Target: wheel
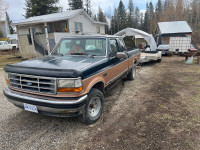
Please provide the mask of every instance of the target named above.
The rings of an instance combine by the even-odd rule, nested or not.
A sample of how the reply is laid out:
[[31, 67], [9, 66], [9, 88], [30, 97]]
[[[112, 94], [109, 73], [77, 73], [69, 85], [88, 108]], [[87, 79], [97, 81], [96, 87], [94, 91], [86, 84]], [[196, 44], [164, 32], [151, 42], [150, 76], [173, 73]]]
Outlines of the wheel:
[[163, 59], [159, 59], [156, 61], [160, 63], [162, 60]]
[[88, 95], [88, 99], [86, 103], [84, 113], [78, 118], [82, 119], [80, 120], [88, 124], [91, 124], [96, 122], [100, 117], [102, 113], [104, 104], [104, 98], [103, 93], [99, 90], [94, 88], [92, 89], [91, 90]]
[[131, 69], [131, 70], [127, 75], [127, 79], [130, 80], [134, 80], [136, 77], [136, 68], [135, 67]]
[[13, 45], [12, 50], [16, 50], [16, 47], [14, 46]]

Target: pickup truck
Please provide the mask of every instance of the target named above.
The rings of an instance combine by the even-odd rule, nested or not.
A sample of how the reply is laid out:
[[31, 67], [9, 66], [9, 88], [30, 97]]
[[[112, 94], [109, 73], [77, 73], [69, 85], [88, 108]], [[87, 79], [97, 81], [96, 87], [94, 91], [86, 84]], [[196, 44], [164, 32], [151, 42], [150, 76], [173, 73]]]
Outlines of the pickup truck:
[[13, 50], [18, 49], [18, 44], [10, 44], [6, 41], [0, 41], [0, 50]]
[[52, 51], [50, 55], [20, 62], [15, 64], [7, 65], [4, 68], [5, 74], [5, 78], [7, 85], [4, 89], [4, 94], [11, 103], [18, 107], [28, 111], [52, 116], [69, 117], [78, 116], [83, 121], [88, 124], [96, 122], [101, 116], [104, 105], [104, 93], [114, 86], [116, 82], [124, 78], [131, 80], [135, 79], [136, 71], [136, 67], [140, 60], [140, 52], [138, 49], [127, 51], [123, 40], [121, 36], [110, 36], [104, 35], [100, 36], [83, 35], [79, 36], [73, 36], [62, 38]]

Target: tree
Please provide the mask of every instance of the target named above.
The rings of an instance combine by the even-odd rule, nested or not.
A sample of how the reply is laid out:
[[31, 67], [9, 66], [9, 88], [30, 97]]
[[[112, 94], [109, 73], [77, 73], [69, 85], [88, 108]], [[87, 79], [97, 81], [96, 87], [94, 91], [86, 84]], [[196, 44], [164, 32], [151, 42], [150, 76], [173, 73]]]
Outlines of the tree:
[[119, 26], [119, 30], [121, 30], [125, 28], [127, 23], [126, 14], [125, 6], [124, 5], [122, 1], [123, 0], [120, 0], [118, 8], [118, 18]]
[[85, 10], [89, 16], [92, 16], [91, 7], [91, 1], [90, 0], [86, 0], [85, 6]]
[[150, 27], [150, 31], [149, 31], [152, 35], [153, 33], [154, 32], [156, 23], [154, 11], [154, 7], [152, 2], [150, 2], [149, 5], [149, 19]]
[[156, 7], [156, 11], [155, 9], [157, 21], [160, 21], [162, 16], [163, 16], [163, 12], [162, 1], [160, 0], [158, 0]]
[[106, 22], [106, 18], [101, 8], [99, 6], [98, 17], [98, 21], [102, 22]]
[[10, 18], [7, 12], [6, 13], [6, 17], [8, 22], [10, 33], [10, 34], [14, 34], [15, 31], [13, 27], [11, 26], [12, 20], [10, 20]]
[[176, 20], [178, 20], [179, 21], [183, 19], [183, 0], [178, 0], [176, 6], [176, 12], [175, 17], [176, 15]]
[[33, 16], [37, 16], [49, 14], [59, 12], [61, 11], [61, 7], [56, 6], [56, 4], [60, 1], [58, 0], [47, 0], [43, 1], [39, 0], [26, 0], [25, 6], [26, 6], [25, 10], [26, 12], [25, 17], [28, 18]]
[[[68, 0], [69, 2], [69, 4], [70, 10], [83, 9], [83, 0]], [[88, 3], [88, 7], [89, 9], [89, 5]]]
[[118, 16], [118, 12], [116, 8], [114, 10], [114, 14], [111, 20], [111, 34], [114, 34], [118, 32], [119, 31], [119, 27]]
[[133, 1], [131, 0], [129, 0], [128, 9], [129, 10], [127, 20], [127, 25], [130, 27], [134, 27], [134, 8]]
[[139, 29], [140, 23], [140, 17], [141, 19], [140, 14], [141, 14], [139, 9], [140, 8], [136, 7], [135, 12], [135, 21], [134, 19], [135, 23], [135, 28], [138, 29]]
[[149, 5], [147, 2], [146, 6], [146, 10], [144, 18], [144, 23], [143, 30], [147, 32], [148, 34], [150, 31], [150, 22], [149, 24], [150, 20], [149, 15], [150, 17], [149, 12]]

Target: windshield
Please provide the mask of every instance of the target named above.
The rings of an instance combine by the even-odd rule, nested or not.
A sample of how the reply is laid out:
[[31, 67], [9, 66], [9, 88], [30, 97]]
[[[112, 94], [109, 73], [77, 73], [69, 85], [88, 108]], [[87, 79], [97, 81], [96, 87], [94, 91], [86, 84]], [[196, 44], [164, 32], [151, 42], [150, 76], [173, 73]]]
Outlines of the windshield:
[[73, 38], [71, 39], [65, 39], [61, 40], [57, 46], [54, 49], [52, 53], [53, 54], [70, 55], [86, 55], [101, 56], [105, 56], [106, 54], [106, 39], [98, 38], [82, 38], [76, 39], [78, 38]]

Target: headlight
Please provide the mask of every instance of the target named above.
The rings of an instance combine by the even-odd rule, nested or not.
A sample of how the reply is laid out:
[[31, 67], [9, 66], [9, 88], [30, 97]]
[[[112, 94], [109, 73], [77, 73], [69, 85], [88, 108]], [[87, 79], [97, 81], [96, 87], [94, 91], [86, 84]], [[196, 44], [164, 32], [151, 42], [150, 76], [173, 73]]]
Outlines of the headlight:
[[82, 85], [82, 80], [80, 79], [59, 79], [58, 82], [58, 92], [81, 92], [83, 90]]
[[8, 86], [10, 84], [8, 76], [8, 73], [4, 71], [4, 74], [5, 80]]

